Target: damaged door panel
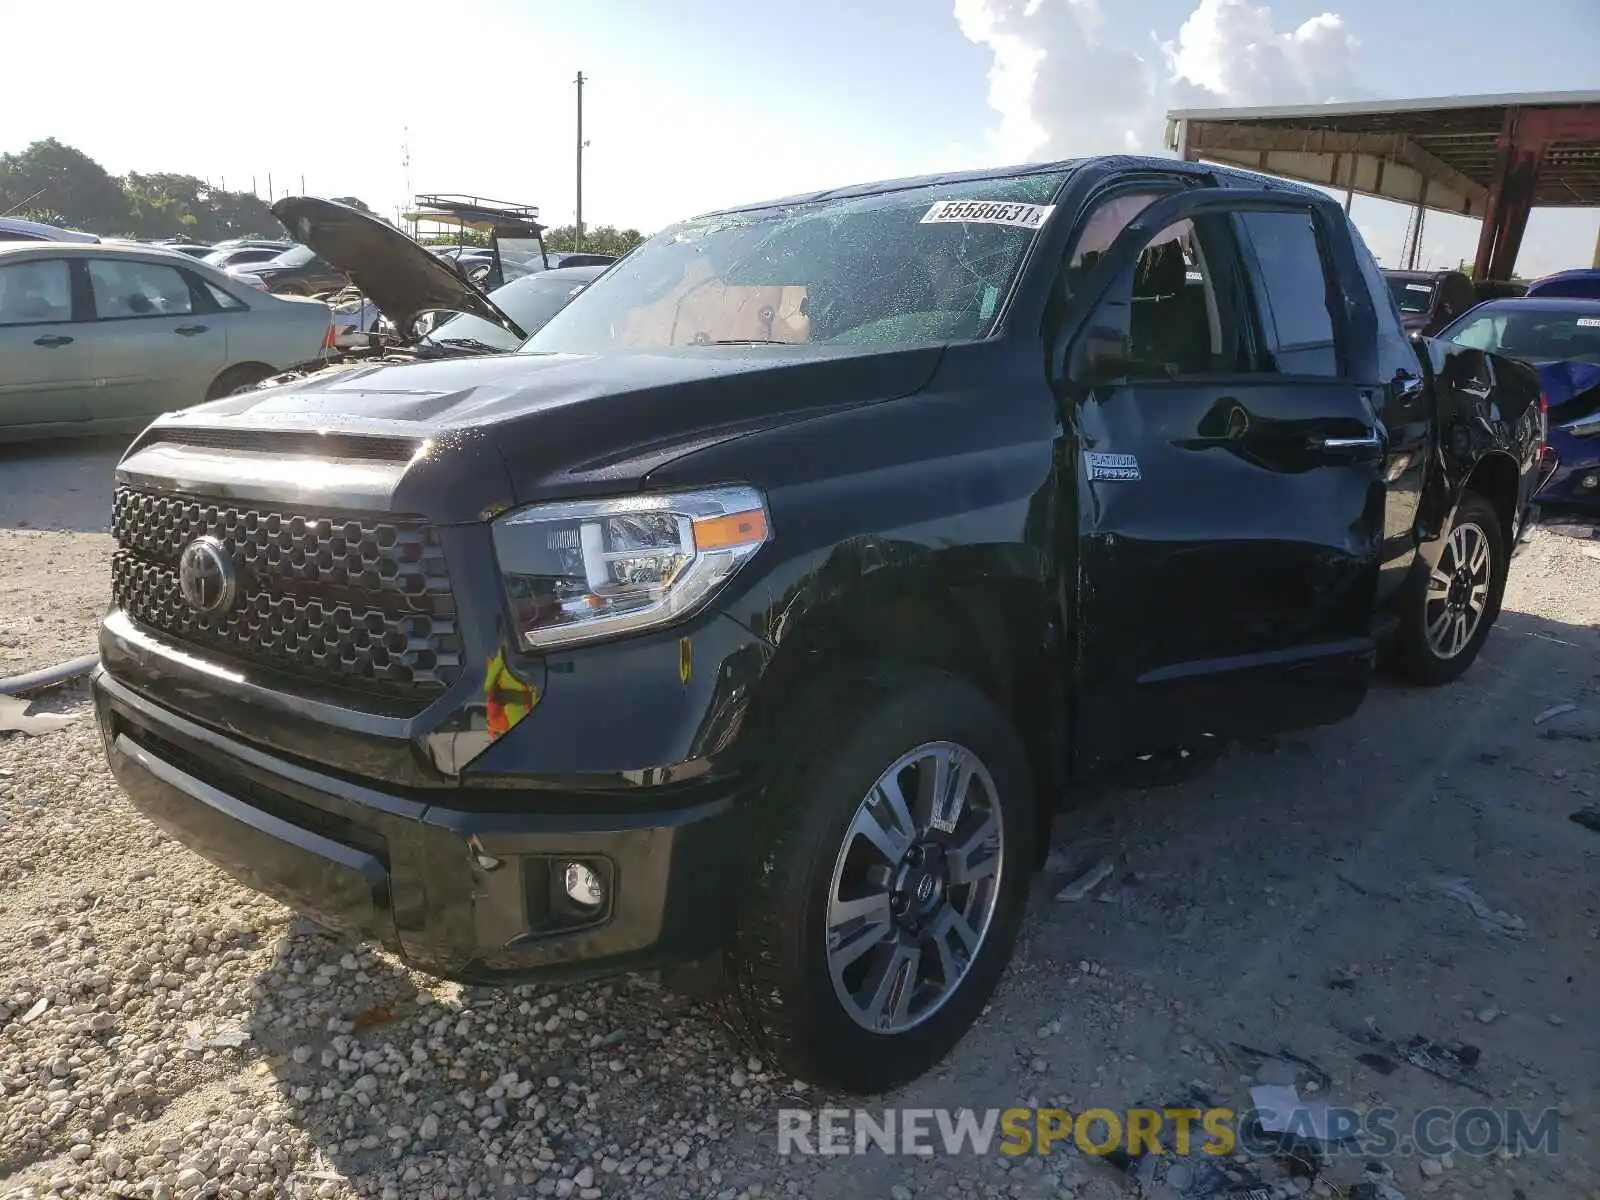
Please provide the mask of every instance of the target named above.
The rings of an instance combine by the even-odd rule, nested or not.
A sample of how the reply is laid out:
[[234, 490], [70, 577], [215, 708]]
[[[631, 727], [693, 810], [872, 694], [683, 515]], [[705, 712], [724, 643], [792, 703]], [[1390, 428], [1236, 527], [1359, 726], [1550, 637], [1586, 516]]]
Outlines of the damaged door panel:
[[1347, 347], [1348, 325], [1326, 272], [1314, 204], [1303, 198], [1239, 198], [1219, 208], [1215, 193], [1163, 200], [1131, 224], [1084, 285], [1105, 288], [1068, 360], [1074, 380], [1080, 589], [1075, 617], [1080, 693], [1077, 724], [1080, 761], [1090, 762], [1194, 739], [1331, 722], [1352, 713], [1364, 695], [1373, 662], [1371, 619], [1383, 528], [1383, 429]]

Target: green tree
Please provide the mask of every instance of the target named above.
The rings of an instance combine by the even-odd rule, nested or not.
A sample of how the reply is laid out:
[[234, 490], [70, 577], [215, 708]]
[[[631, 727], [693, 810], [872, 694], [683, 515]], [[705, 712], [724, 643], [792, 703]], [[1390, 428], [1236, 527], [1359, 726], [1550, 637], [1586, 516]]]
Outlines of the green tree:
[[[620, 257], [645, 239], [638, 229], [619, 230], [611, 225], [585, 229], [581, 247], [584, 252], [615, 255]], [[544, 235], [545, 246], [551, 251], [569, 252], [580, 248], [577, 244], [575, 227], [570, 225], [547, 229]]]
[[124, 229], [128, 216], [128, 202], [119, 181], [87, 155], [50, 137], [33, 143], [20, 153], [0, 155], [0, 214], [26, 209], [55, 214], [61, 223], [100, 232]]

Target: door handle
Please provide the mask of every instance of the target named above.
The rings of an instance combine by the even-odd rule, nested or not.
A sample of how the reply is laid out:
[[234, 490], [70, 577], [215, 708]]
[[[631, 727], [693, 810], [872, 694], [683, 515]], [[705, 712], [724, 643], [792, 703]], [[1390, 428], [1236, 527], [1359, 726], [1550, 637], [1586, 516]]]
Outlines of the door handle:
[[1385, 444], [1384, 436], [1375, 429], [1361, 436], [1355, 437], [1314, 437], [1309, 440], [1310, 449], [1327, 455], [1366, 458], [1382, 454]]
[[206, 332], [208, 326], [202, 325], [187, 325], [178, 327], [173, 331], [178, 335], [187, 337]]
[[75, 340], [71, 336], [57, 335], [45, 335], [34, 340], [35, 345], [48, 348], [56, 348], [71, 343]]

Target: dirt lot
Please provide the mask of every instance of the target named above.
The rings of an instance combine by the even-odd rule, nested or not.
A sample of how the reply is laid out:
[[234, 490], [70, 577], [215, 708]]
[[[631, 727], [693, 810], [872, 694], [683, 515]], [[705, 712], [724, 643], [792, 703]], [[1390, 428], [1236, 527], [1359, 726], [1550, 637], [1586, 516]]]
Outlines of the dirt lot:
[[[1555, 1155], [1389, 1157], [1394, 1195], [1600, 1198], [1600, 836], [1568, 818], [1600, 796], [1600, 546], [1539, 532], [1515, 566], [1503, 618], [1468, 678], [1434, 693], [1380, 686], [1353, 721], [1256, 747], [1237, 747], [1185, 780], [1088, 798], [1058, 825], [1055, 862], [1065, 876], [1106, 855], [1118, 869], [1087, 899], [1055, 900], [1060, 878], [1040, 880], [1019, 955], [985, 1019], [938, 1072], [873, 1107], [1123, 1107], [1180, 1100], [1197, 1084], [1226, 1106], [1248, 1108], [1247, 1084], [1272, 1077], [1236, 1044], [1291, 1052], [1324, 1070], [1318, 1097], [1348, 1107], [1398, 1109], [1401, 1126], [1427, 1107], [1556, 1110], [1561, 1138]], [[131, 811], [107, 777], [81, 690], [65, 690], [36, 706], [80, 718], [46, 737], [0, 736], [0, 1197], [60, 1195], [374, 1197], [1121, 1196], [1133, 1189], [1128, 1174], [1059, 1145], [1050, 1157], [779, 1157], [775, 1129], [780, 1107], [818, 1108], [826, 1101], [737, 1053], [708, 1011], [643, 983], [485, 993], [436, 984], [365, 948], [326, 940], [164, 838]], [[92, 649], [92, 624], [104, 602], [103, 482], [45, 502], [43, 484], [94, 476], [95, 453], [57, 452], [20, 488], [12, 461], [0, 465], [0, 673], [22, 670]], [[1393, 1038], [1458, 1039], [1479, 1048], [1483, 1096], [1346, 1036], [1370, 1020]], [[1389, 1197], [1363, 1177], [1364, 1157], [1336, 1157], [1313, 1192]], [[1213, 1195], [1167, 1181], [1147, 1195]]]

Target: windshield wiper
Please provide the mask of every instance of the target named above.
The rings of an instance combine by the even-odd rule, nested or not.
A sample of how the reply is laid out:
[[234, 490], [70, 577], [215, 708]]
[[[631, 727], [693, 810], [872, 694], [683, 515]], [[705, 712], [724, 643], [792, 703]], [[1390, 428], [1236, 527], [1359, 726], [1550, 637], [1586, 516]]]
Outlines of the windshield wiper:
[[736, 345], [791, 345], [792, 343], [774, 339], [741, 338], [743, 339], [722, 339], [691, 343], [697, 345], [731, 346]]
[[429, 339], [439, 345], [463, 348], [474, 352], [488, 354], [501, 354], [510, 353], [505, 348], [496, 346], [473, 338], [457, 337], [439, 339]]

